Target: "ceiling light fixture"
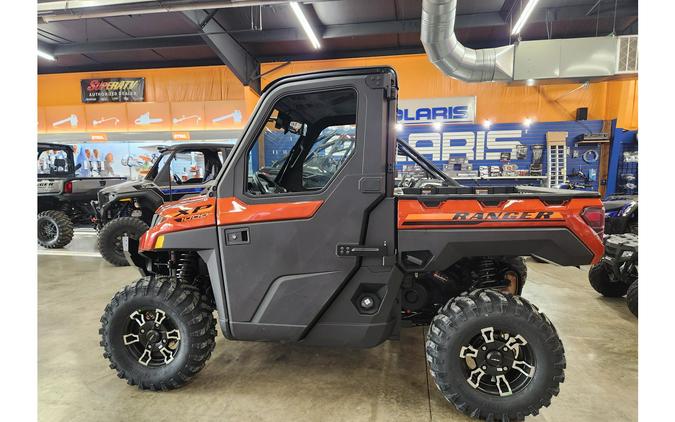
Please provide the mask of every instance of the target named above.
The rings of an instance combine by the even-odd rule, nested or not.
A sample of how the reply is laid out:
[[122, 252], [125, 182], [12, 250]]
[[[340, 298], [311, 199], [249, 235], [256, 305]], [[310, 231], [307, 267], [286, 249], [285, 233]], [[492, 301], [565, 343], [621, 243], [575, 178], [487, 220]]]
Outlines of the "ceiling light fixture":
[[38, 49], [37, 52], [37, 54], [38, 56], [51, 61], [56, 61], [56, 57], [51, 54], [45, 52]]
[[533, 119], [531, 118], [525, 118], [523, 122], [523, 125], [527, 128], [528, 128], [532, 125], [533, 121]]
[[486, 129], [490, 129], [490, 128], [492, 125], [492, 121], [488, 119], [485, 119], [483, 123], [483, 127]]
[[400, 123], [396, 123], [395, 126], [395, 128], [397, 132], [401, 132], [403, 128], [403, 125]]
[[514, 27], [511, 35], [516, 35], [520, 32], [532, 13], [537, 4], [538, 4], [539, 0], [530, 0], [523, 10]]
[[315, 49], [320, 49], [321, 47], [320, 43], [314, 31], [309, 22], [305, 16], [301, 8], [297, 2], [288, 2], [291, 8], [295, 14], [303, 29]]
[[434, 122], [433, 124], [433, 128], [436, 130], [438, 130], [442, 129], [442, 123], [440, 122]]

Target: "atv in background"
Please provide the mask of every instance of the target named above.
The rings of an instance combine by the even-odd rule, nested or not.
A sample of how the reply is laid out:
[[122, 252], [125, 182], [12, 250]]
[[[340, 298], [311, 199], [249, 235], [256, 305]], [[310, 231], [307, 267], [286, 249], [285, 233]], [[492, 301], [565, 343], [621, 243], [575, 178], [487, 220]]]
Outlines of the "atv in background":
[[605, 234], [616, 234], [629, 233], [638, 234], [638, 199], [637, 195], [612, 195], [607, 197], [602, 201], [605, 209]]
[[155, 210], [165, 202], [176, 200], [190, 194], [198, 194], [212, 184], [232, 146], [220, 143], [188, 143], [159, 148], [160, 154], [143, 180], [130, 181], [99, 191], [98, 200], [91, 203], [96, 214], [96, 227], [99, 232], [97, 247], [103, 258], [115, 266], [128, 266], [122, 250], [122, 236], [127, 235], [133, 239], [138, 239], [149, 227]]
[[599, 293], [607, 297], [621, 297], [625, 295], [629, 309], [637, 318], [638, 314], [638, 236], [630, 233], [611, 235], [605, 238], [605, 254], [600, 263], [593, 265], [589, 272], [589, 280], [592, 287]]
[[45, 143], [38, 143], [37, 155], [38, 225], [38, 245], [47, 248], [61, 248], [69, 244], [73, 237], [74, 225], [90, 225], [94, 217], [90, 207], [90, 201], [96, 198], [98, 191], [102, 188], [124, 182], [127, 178], [121, 177], [77, 177], [75, 172], [80, 168], [74, 164], [73, 148], [68, 145]]

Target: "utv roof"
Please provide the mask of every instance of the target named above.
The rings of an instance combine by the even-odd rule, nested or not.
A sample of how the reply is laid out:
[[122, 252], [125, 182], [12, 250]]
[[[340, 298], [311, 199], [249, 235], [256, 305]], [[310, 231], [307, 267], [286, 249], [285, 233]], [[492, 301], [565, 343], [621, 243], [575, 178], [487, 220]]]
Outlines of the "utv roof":
[[303, 81], [323, 78], [345, 76], [371, 74], [391, 74], [393, 83], [398, 88], [396, 71], [392, 67], [386, 66], [379, 66], [377, 67], [369, 67], [347, 68], [328, 70], [313, 72], [294, 74], [282, 77], [275, 80], [269, 84], [263, 89], [262, 94], [281, 84], [290, 82]]
[[157, 148], [162, 151], [173, 151], [179, 149], [187, 148], [196, 149], [231, 149], [235, 146], [233, 144], [206, 142], [188, 142], [190, 143], [172, 144], [173, 145], [158, 146]]
[[38, 148], [51, 149], [60, 149], [67, 148], [72, 149], [72, 145], [54, 143], [42, 142], [38, 142]]

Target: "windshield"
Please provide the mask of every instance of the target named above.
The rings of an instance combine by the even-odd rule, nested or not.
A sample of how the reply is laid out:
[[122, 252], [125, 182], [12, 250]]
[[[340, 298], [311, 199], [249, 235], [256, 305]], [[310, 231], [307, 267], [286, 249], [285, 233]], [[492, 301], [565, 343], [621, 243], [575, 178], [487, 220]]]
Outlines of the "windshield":
[[[316, 168], [320, 168], [325, 165], [334, 164], [338, 165], [347, 157], [349, 157], [354, 146], [355, 126], [350, 125], [338, 129], [331, 127], [324, 129], [312, 146], [303, 165], [303, 169]], [[271, 167], [278, 168], [284, 163], [289, 154], [274, 162]]]
[[72, 153], [69, 148], [65, 147], [61, 148], [55, 147], [50, 149], [42, 148], [38, 148], [37, 161], [37, 175], [40, 176], [66, 175], [74, 173]]
[[347, 125], [343, 127], [331, 127], [324, 129], [312, 146], [303, 165], [303, 175], [307, 177], [312, 175], [329, 173], [334, 174], [344, 161], [351, 156], [355, 143], [355, 125]]
[[152, 167], [145, 176], [144, 180], [149, 181], [154, 181], [159, 171], [164, 165], [168, 159], [170, 155], [170, 151], [164, 151], [160, 157], [156, 159]]

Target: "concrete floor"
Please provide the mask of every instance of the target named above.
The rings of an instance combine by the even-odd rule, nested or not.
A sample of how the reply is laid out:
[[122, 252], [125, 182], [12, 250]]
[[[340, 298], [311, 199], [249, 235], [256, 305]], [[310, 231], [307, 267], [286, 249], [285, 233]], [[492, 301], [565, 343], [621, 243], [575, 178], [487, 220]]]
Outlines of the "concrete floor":
[[[427, 374], [424, 355], [424, 328], [404, 329], [400, 340], [366, 350], [331, 349], [266, 343], [232, 342], [219, 336], [215, 352], [203, 371], [186, 388], [166, 393], [143, 392], [117, 378], [102, 356], [98, 334], [99, 318], [105, 306], [116, 291], [136, 278], [138, 273], [130, 268], [114, 268], [99, 258], [87, 256], [47, 255], [39, 251], [38, 353], [38, 383], [39, 417], [40, 421], [88, 421], [129, 420], [142, 421], [211, 420], [262, 421], [468, 421], [444, 400]], [[555, 324], [566, 348], [568, 367], [560, 395], [534, 421], [637, 421], [637, 321], [627, 309], [624, 300], [602, 298], [591, 289], [586, 278], [586, 269], [566, 268], [529, 261], [530, 276], [524, 295], [543, 310]], [[91, 239], [76, 240], [85, 250]]]

